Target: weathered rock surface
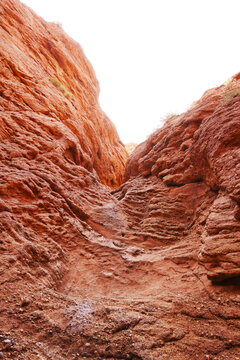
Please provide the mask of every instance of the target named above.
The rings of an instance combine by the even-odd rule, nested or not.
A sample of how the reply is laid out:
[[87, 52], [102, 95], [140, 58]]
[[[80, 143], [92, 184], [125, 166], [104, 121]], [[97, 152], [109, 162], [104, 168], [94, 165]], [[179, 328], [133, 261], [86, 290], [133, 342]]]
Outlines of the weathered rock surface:
[[[144, 177], [156, 178], [157, 185], [160, 181], [166, 185], [168, 194], [174, 190], [176, 193], [187, 186], [190, 190], [186, 201], [189, 212], [194, 212], [194, 207], [190, 203], [198, 194], [195, 189], [206, 185], [209, 189], [210, 198], [217, 197], [208, 211], [208, 215], [200, 222], [204, 225], [201, 231], [201, 240], [203, 244], [200, 250], [199, 256], [201, 261], [207, 267], [208, 275], [212, 280], [219, 281], [240, 275], [240, 244], [239, 240], [240, 212], [240, 199], [239, 195], [240, 181], [240, 127], [239, 114], [240, 108], [239, 97], [240, 91], [238, 74], [230, 80], [231, 87], [224, 85], [216, 89], [207, 91], [199, 101], [187, 112], [179, 116], [172, 116], [162, 129], [158, 130], [145, 142], [139, 145], [128, 161], [125, 173], [125, 179], [133, 178], [140, 174]], [[201, 219], [202, 215], [200, 210], [196, 218]], [[194, 231], [191, 224], [190, 232]], [[209, 196], [205, 194], [205, 201]], [[183, 214], [187, 215], [186, 209]], [[169, 238], [173, 239], [172, 233]], [[176, 220], [173, 216], [172, 221]]]
[[238, 75], [227, 85], [209, 91], [184, 114], [170, 118], [162, 129], [157, 130], [147, 141], [137, 147], [128, 160], [125, 173], [125, 182], [121, 185], [126, 157], [126, 152], [113, 126], [97, 103], [98, 85], [93, 71], [79, 46], [66, 35], [54, 24], [48, 24], [16, 0], [3, 0], [0, 5], [0, 109], [0, 310], [0, 358], [25, 360], [40, 359], [78, 359], [207, 360], [240, 360], [240, 311], [239, 274], [240, 264], [239, 243], [240, 239], [239, 116]]
[[[71, 39], [55, 24], [45, 22], [26, 7], [21, 5], [19, 1], [2, 0], [0, 10], [1, 41], [0, 46], [1, 61], [0, 72], [0, 93], [1, 97], [0, 108], [2, 112], [0, 136], [2, 140], [14, 139], [18, 135], [18, 146], [21, 146], [21, 141], [25, 141], [25, 152], [24, 157], [31, 161], [42, 153], [51, 157], [51, 152], [68, 163], [82, 166], [90, 171], [96, 172], [103, 183], [112, 187], [119, 185], [122, 181], [122, 176], [127, 156], [126, 150], [120, 141], [114, 126], [100, 108], [98, 104], [99, 87], [93, 70], [79, 45]], [[8, 157], [16, 159], [19, 150], [16, 145]], [[42, 134], [42, 144], [37, 144], [40, 140], [33, 137], [40, 133]]]

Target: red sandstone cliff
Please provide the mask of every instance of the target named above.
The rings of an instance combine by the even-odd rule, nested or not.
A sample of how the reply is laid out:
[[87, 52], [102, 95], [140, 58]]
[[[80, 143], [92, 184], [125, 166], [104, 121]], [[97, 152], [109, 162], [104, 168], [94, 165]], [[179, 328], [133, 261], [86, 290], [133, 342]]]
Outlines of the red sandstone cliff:
[[239, 272], [240, 266], [239, 243], [239, 156], [239, 111], [240, 103], [238, 75], [227, 84], [209, 91], [188, 111], [180, 116], [173, 116], [145, 142], [139, 145], [128, 160], [125, 172], [125, 182], [118, 188], [123, 176], [126, 154], [113, 125], [106, 117], [97, 104], [98, 85], [93, 71], [79, 46], [56, 26], [45, 22], [16, 0], [3, 0], [0, 5], [0, 117], [0, 285], [1, 289], [0, 346], [0, 359], [76, 359], [207, 360], [238, 360], [240, 351]]
[[[0, 80], [1, 108], [2, 114], [1, 138], [5, 140], [21, 135], [18, 141], [19, 153], [21, 146], [26, 153], [22, 155], [32, 162], [40, 153], [45, 154], [51, 159], [51, 153], [68, 163], [82, 166], [91, 172], [96, 172], [103, 183], [112, 187], [119, 185], [122, 180], [122, 176], [127, 155], [114, 126], [100, 108], [98, 104], [99, 87], [93, 70], [79, 45], [70, 38], [56, 25], [52, 23], [47, 23], [37, 16], [29, 9], [18, 1], [3, 0], [1, 4], [0, 13], [1, 38], [0, 47], [1, 58], [0, 71], [1, 76]], [[40, 133], [42, 134], [41, 141], [35, 136]]]
[[[188, 188], [189, 194], [186, 215], [189, 211], [195, 218], [194, 222], [201, 218], [201, 237], [202, 245], [199, 252], [199, 258], [205, 265], [208, 271], [208, 276], [215, 281], [219, 281], [240, 275], [239, 226], [240, 201], [239, 192], [240, 180], [238, 166], [240, 155], [239, 144], [240, 146], [239, 98], [240, 90], [239, 75], [235, 75], [227, 84], [215, 89], [207, 91], [199, 101], [189, 111], [179, 116], [173, 116], [162, 129], [156, 131], [146, 142], [139, 145], [128, 161], [125, 173], [126, 180], [139, 174], [143, 177], [157, 178], [168, 188], [168, 192], [178, 193], [184, 188]], [[198, 189], [205, 188], [209, 193], [211, 199], [215, 198], [212, 205], [207, 211], [203, 221], [203, 214], [199, 213], [196, 217], [194, 206], [190, 205], [189, 201], [196, 201]], [[184, 226], [184, 232], [188, 231]], [[205, 193], [204, 198], [208, 199]]]

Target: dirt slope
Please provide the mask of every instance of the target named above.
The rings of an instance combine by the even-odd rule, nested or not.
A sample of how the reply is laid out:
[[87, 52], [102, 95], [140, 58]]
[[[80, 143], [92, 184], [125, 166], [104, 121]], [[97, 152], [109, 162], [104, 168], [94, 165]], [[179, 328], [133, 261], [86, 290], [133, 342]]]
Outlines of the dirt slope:
[[24, 360], [102, 359], [183, 360], [239, 360], [240, 354], [239, 212], [239, 157], [240, 101], [238, 83], [238, 75], [225, 85], [209, 91], [188, 111], [180, 116], [174, 116], [145, 142], [138, 146], [128, 160], [125, 172], [125, 182], [121, 185], [127, 155], [114, 127], [97, 104], [98, 86], [93, 70], [79, 46], [63, 33], [57, 25], [46, 23], [18, 1], [3, 0], [0, 5], [0, 110], [0, 287], [0, 358]]

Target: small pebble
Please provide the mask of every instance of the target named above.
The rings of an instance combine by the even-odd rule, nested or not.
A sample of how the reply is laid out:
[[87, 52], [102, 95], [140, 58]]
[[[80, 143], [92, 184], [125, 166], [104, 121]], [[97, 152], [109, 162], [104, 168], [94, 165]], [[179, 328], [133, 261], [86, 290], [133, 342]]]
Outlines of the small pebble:
[[11, 348], [12, 344], [12, 341], [9, 339], [7, 339], [3, 341], [3, 346], [4, 344], [5, 349], [7, 349]]
[[7, 339], [3, 341], [3, 344], [7, 345], [5, 344], [11, 344], [11, 340], [9, 339]]

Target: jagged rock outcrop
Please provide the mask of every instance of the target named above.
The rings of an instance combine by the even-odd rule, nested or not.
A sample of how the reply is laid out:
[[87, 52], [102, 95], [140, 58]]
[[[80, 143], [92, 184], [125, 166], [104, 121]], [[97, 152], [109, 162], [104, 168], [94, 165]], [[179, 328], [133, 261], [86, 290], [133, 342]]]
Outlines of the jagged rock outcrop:
[[236, 360], [240, 358], [239, 238], [240, 211], [239, 182], [239, 74], [223, 86], [206, 92], [185, 114], [171, 117], [162, 129], [158, 130], [135, 149], [128, 161], [125, 172], [125, 182], [121, 184], [127, 154], [113, 126], [97, 104], [98, 86], [93, 70], [79, 46], [59, 29], [56, 24], [48, 24], [16, 0], [3, 0], [0, 5], [0, 110], [0, 257], [0, 358], [28, 360], [37, 359], [78, 359], [207, 360]]
[[[199, 255], [200, 259], [205, 265], [208, 271], [208, 276], [213, 280], [218, 281], [240, 275], [239, 230], [240, 223], [239, 218], [239, 194], [240, 174], [239, 170], [240, 148], [239, 96], [240, 92], [239, 83], [239, 75], [235, 75], [227, 84], [215, 89], [207, 91], [199, 101], [187, 112], [179, 116], [172, 116], [163, 128], [151, 135], [148, 140], [139, 145], [128, 161], [124, 177], [128, 179], [140, 174], [144, 177], [155, 177], [168, 187], [169, 195], [172, 191], [181, 193], [181, 189], [188, 187], [187, 204], [188, 211], [195, 212], [194, 207], [188, 202], [198, 196], [196, 189], [203, 186], [207, 186], [211, 199], [216, 198], [208, 210], [208, 215], [200, 222], [205, 225], [201, 231], [202, 246]], [[169, 234], [170, 239], [174, 239], [174, 234]], [[207, 192], [204, 196], [205, 202], [208, 197]], [[190, 232], [194, 230], [190, 225]], [[182, 213], [188, 215], [186, 210]], [[152, 234], [156, 229], [152, 228]], [[201, 200], [201, 204], [205, 203]]]

